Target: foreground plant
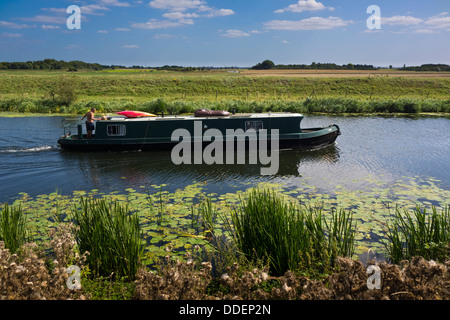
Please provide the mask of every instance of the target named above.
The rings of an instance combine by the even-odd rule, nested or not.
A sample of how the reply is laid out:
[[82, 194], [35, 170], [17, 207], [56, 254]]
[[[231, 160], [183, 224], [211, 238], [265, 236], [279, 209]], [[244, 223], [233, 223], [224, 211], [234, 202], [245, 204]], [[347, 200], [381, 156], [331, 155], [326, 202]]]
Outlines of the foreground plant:
[[337, 256], [351, 256], [354, 252], [354, 226], [352, 222], [352, 215], [343, 210], [333, 211], [329, 222], [320, 208], [305, 208], [295, 202], [289, 202], [273, 191], [254, 189], [249, 193], [247, 198], [241, 202], [241, 206], [235, 210], [232, 216], [233, 226], [233, 234], [235, 242], [240, 251], [250, 259], [268, 260], [272, 273], [279, 275], [289, 270], [319, 270], [319, 273], [327, 271]]
[[15, 253], [27, 240], [26, 222], [25, 215], [21, 207], [11, 206], [5, 203], [3, 207], [0, 211], [0, 240], [4, 241], [5, 247], [13, 253]]
[[142, 237], [138, 215], [129, 211], [127, 206], [116, 202], [109, 202], [105, 199], [83, 198], [82, 196], [80, 203], [80, 208], [75, 208], [72, 213], [72, 217], [75, 225], [78, 227], [74, 230], [79, 248], [81, 252], [87, 251], [90, 253], [87, 260], [94, 277], [109, 277], [113, 272], [115, 277], [120, 278], [125, 277], [132, 281], [138, 270], [143, 250], [141, 241]]
[[389, 224], [387, 233], [389, 241], [385, 245], [389, 255], [390, 259], [393, 263], [398, 263], [404, 259], [409, 260], [413, 257], [420, 256], [428, 260], [432, 259], [443, 262], [450, 258], [450, 205], [448, 205], [439, 213], [435, 206], [432, 207], [432, 212], [428, 214], [425, 208], [416, 207], [412, 213], [406, 210], [402, 213], [397, 207], [396, 210], [394, 220]]
[[48, 248], [53, 252], [53, 256], [47, 256], [39, 245], [34, 242], [28, 242], [19, 247], [16, 253], [12, 253], [9, 249], [5, 248], [4, 242], [0, 241], [0, 300], [55, 300], [78, 299], [84, 300], [90, 297], [83, 289], [75, 290], [71, 290], [68, 285], [69, 275], [67, 268], [69, 263], [76, 264], [80, 269], [84, 268], [85, 254], [79, 255], [75, 247], [74, 237], [70, 232], [70, 225], [66, 225], [60, 224], [57, 228], [50, 231], [52, 238]]

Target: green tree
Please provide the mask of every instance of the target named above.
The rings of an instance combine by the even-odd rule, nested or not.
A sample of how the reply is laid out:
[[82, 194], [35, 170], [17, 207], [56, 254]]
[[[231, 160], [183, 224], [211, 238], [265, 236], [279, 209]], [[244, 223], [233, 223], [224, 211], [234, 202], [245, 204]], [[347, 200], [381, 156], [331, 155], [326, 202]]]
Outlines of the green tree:
[[258, 63], [258, 64], [252, 67], [252, 69], [260, 70], [264, 70], [271, 69], [275, 68], [275, 65], [273, 61], [269, 60], [265, 60], [261, 63]]

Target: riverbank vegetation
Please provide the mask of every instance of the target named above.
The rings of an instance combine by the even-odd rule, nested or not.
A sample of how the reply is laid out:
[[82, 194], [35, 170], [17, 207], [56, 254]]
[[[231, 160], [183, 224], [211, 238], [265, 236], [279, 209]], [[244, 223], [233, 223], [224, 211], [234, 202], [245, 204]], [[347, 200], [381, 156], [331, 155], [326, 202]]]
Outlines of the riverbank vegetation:
[[[204, 194], [198, 185], [172, 193], [163, 191], [162, 186], [154, 186], [155, 192], [140, 193], [130, 189], [127, 196], [115, 194], [108, 195], [76, 193], [71, 197], [55, 194], [39, 196], [35, 201], [25, 195], [14, 203], [2, 207], [2, 217], [15, 213], [16, 219], [22, 219], [28, 238], [18, 249], [12, 249], [15, 241], [5, 236], [13, 220], [2, 220], [0, 232], [0, 297], [4, 299], [283, 299], [449, 299], [450, 267], [449, 219], [450, 206], [446, 203], [440, 210], [432, 205], [431, 215], [421, 208], [400, 210], [380, 223], [382, 232], [377, 238], [383, 238], [387, 254], [384, 263], [372, 258], [366, 260], [367, 265], [376, 264], [382, 271], [382, 287], [377, 290], [367, 289], [366, 265], [353, 254], [361, 251], [361, 244], [367, 237], [363, 227], [367, 223], [371, 233], [380, 228], [374, 225], [383, 215], [367, 214], [373, 219], [367, 220], [361, 212], [361, 204], [345, 204], [346, 200], [321, 198], [316, 194], [310, 201], [304, 196], [298, 198], [290, 191], [263, 187], [221, 196]], [[70, 275], [66, 268], [72, 265], [78, 266], [80, 271], [81, 290], [70, 290], [66, 284]], [[437, 192], [434, 186], [429, 194], [422, 189], [417, 191], [417, 197], [444, 196], [444, 204], [447, 191]], [[412, 187], [404, 184], [409, 198], [398, 203], [411, 203]], [[366, 205], [378, 208], [375, 199], [371, 199]], [[416, 239], [414, 253], [411, 249], [412, 238]]]
[[242, 70], [235, 73], [216, 71], [177, 72], [153, 70], [126, 70], [87, 71], [72, 73], [66, 73], [59, 71], [0, 71], [0, 112], [61, 113], [83, 114], [91, 106], [95, 106], [100, 112], [111, 113], [127, 109], [135, 109], [150, 112], [162, 112], [174, 114], [190, 113], [199, 108], [234, 110], [238, 112], [264, 112], [341, 113], [450, 113], [450, 79], [446, 77], [399, 77], [392, 73], [370, 75], [370, 74], [347, 76], [331, 75], [324, 74], [319, 77], [312, 77], [308, 75], [263, 74], [259, 75], [258, 71]]

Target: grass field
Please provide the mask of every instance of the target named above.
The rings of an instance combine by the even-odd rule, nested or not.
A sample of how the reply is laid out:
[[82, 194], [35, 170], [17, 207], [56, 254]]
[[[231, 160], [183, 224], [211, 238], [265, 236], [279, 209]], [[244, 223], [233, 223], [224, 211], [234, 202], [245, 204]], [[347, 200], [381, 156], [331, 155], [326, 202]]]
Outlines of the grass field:
[[[181, 72], [174, 72], [139, 69], [133, 70], [115, 70], [69, 72], [57, 71], [0, 71], [0, 111], [57, 113], [61, 112], [76, 113], [84, 112], [90, 102], [102, 111], [107, 112], [118, 111], [127, 108], [137, 108], [153, 111], [163, 110], [174, 113], [190, 112], [196, 109], [206, 107], [211, 109], [237, 107], [248, 113], [253, 108], [257, 111], [283, 111], [295, 109], [302, 112], [377, 112], [378, 107], [371, 107], [367, 105], [383, 103], [392, 105], [378, 112], [450, 112], [450, 73], [412, 72], [401, 72], [394, 70], [364, 71], [284, 70], [224, 70]], [[409, 110], [405, 110], [405, 103], [414, 105]], [[299, 108], [299, 104], [309, 104], [309, 108]], [[338, 104], [342, 107], [330, 108], [330, 104]], [[320, 109], [316, 104], [329, 106]], [[66, 95], [72, 95], [68, 101]], [[349, 105], [354, 105], [347, 110]]]

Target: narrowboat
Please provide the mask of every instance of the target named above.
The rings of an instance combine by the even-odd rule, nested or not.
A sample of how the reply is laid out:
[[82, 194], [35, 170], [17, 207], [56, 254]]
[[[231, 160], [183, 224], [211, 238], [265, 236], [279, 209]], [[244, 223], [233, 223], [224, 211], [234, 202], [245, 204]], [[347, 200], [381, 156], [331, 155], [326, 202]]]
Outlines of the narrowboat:
[[[304, 115], [296, 113], [270, 113], [248, 114], [208, 112], [203, 111], [190, 115], [184, 115], [132, 116], [117, 115], [104, 117], [96, 121], [94, 134], [88, 139], [84, 131], [84, 123], [78, 123], [71, 129], [67, 123], [64, 127], [64, 135], [58, 139], [58, 143], [63, 150], [98, 151], [152, 150], [171, 149], [182, 140], [173, 133], [180, 132], [190, 134], [192, 138], [192, 142], [201, 140], [204, 147], [211, 139], [205, 139], [206, 134], [213, 132], [215, 137], [219, 133], [223, 135], [223, 141], [230, 139], [236, 140], [249, 138], [249, 132], [255, 133], [259, 137], [263, 131], [268, 142], [276, 131], [280, 149], [290, 149], [313, 148], [333, 144], [340, 133], [339, 127], [335, 124], [324, 127], [312, 128], [302, 128], [301, 123]], [[234, 134], [226, 134], [230, 132]]]

